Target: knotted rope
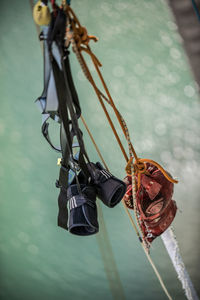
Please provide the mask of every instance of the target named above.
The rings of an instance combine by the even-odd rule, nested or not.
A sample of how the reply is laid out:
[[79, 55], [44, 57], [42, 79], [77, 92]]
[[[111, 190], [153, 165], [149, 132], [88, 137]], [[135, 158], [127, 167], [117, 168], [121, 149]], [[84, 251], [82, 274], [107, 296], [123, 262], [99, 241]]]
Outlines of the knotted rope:
[[[125, 121], [122, 116], [117, 109], [107, 87], [99, 68], [99, 67], [103, 66], [101, 64], [90, 48], [89, 45], [90, 40], [97, 41], [99, 40], [94, 36], [89, 36], [85, 27], [81, 26], [81, 25], [77, 17], [73, 11], [70, 6], [66, 6], [66, 12], [68, 16], [69, 23], [66, 32], [66, 40], [72, 43], [72, 48], [76, 55], [84, 74], [89, 81], [92, 85], [96, 93], [102, 107], [119, 145], [127, 163], [126, 172], [132, 176], [132, 190], [134, 207], [134, 211], [138, 227], [140, 230], [145, 247], [147, 249], [149, 248], [149, 244], [146, 240], [140, 225], [136, 203], [136, 192], [140, 185], [140, 179], [142, 173], [148, 175], [145, 162], [150, 162], [157, 167], [158, 167], [163, 174], [170, 182], [177, 183], [177, 181], [170, 177], [166, 171], [157, 163], [152, 160], [146, 159], [139, 159], [131, 142], [129, 133], [128, 128]], [[124, 134], [128, 144], [129, 154], [129, 159], [118, 135], [113, 123], [103, 102], [102, 98], [110, 104], [114, 111]], [[99, 90], [95, 83], [83, 56], [81, 51], [85, 51], [91, 58], [97, 72], [107, 95], [107, 97]], [[136, 186], [136, 182], [135, 178], [137, 174], [138, 180], [138, 186]], [[135, 162], [133, 164], [133, 157], [135, 158]]]
[[[98, 95], [98, 98], [102, 98], [108, 102], [112, 107], [116, 115], [123, 132], [128, 143], [129, 152], [130, 158], [128, 159], [124, 148], [119, 140], [118, 134], [117, 140], [120, 146], [123, 150], [122, 151], [127, 162], [126, 170], [130, 175], [130, 164], [134, 156], [135, 159], [134, 166], [136, 174], [138, 173], [145, 173], [146, 169], [145, 162], [150, 162], [157, 167], [170, 182], [174, 183], [178, 183], [178, 181], [174, 179], [156, 162], [152, 160], [146, 159], [139, 159], [130, 139], [128, 128], [125, 121], [122, 116], [117, 109], [111, 96], [101, 73], [99, 69], [102, 65], [94, 54], [89, 46], [90, 39], [97, 42], [98, 38], [87, 34], [87, 29], [81, 25], [77, 17], [71, 8], [72, 7], [67, 6], [66, 11], [70, 20], [71, 28], [68, 28], [67, 33], [67, 39], [72, 42], [72, 47], [77, 57], [83, 71], [86, 77], [92, 85]], [[99, 76], [107, 95], [107, 97], [98, 89], [95, 83], [84, 59], [82, 55], [82, 50], [89, 54], [92, 60], [96, 70]], [[109, 118], [109, 123], [113, 122]], [[105, 106], [103, 108], [105, 111]]]

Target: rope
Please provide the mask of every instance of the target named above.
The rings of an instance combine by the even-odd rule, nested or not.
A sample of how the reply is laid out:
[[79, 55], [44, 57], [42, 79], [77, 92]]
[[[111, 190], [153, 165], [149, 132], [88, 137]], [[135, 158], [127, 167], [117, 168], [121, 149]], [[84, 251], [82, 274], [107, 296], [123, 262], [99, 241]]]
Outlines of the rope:
[[[82, 55], [79, 51], [76, 45], [75, 39], [71, 39], [76, 54], [82, 68], [87, 76], [86, 76], [93, 86], [100, 102], [106, 115], [112, 129], [119, 144], [123, 154], [131, 169], [132, 181], [133, 196], [134, 202], [134, 210], [137, 222], [138, 227], [140, 228], [139, 221], [137, 216], [136, 203], [136, 196], [135, 173], [135, 169], [138, 172], [143, 169], [137, 164], [147, 160], [142, 160], [138, 158], [131, 142], [129, 134], [128, 129], [124, 120], [121, 115], [116, 108], [108, 89], [105, 83], [102, 75], [98, 67], [101, 65], [90, 49], [88, 45], [90, 39], [96, 39], [93, 37], [87, 37], [86, 41], [88, 49], [81, 47], [81, 51], [86, 51], [91, 57], [104, 88], [109, 99], [102, 95], [102, 94], [97, 87], [90, 73], [86, 63]], [[172, 299], [168, 292], [160, 275], [149, 254], [147, 247], [145, 243], [145, 239], [140, 237], [140, 234], [128, 209], [123, 200], [123, 204], [126, 211], [133, 227], [142, 245], [142, 247], [164, 291], [167, 296], [170, 300]], [[128, 158], [110, 117], [104, 104], [102, 98], [108, 102], [112, 107], [116, 115], [128, 143], [130, 159], [128, 161]], [[94, 139], [83, 117], [80, 117], [94, 145], [96, 150], [106, 169], [108, 168]], [[81, 27], [80, 23], [72, 10], [68, 5], [67, 7], [68, 11], [70, 11], [75, 19], [77, 24]], [[55, 10], [55, 0], [51, 0], [53, 8]], [[136, 162], [134, 165], [132, 161], [134, 155]], [[101, 252], [103, 257], [102, 250], [100, 246]], [[34, 3], [31, 0], [30, 3]], [[99, 240], [99, 246], [101, 243]], [[170, 177], [170, 182], [172, 179]], [[105, 222], [102, 220], [103, 224]], [[103, 261], [106, 259], [104, 257]], [[111, 284], [113, 283], [109, 281]]]
[[147, 258], [151, 265], [161, 285], [165, 293], [169, 300], [172, 300], [172, 298], [169, 293], [163, 281], [161, 276], [158, 271], [155, 265], [148, 252], [143, 248]]
[[79, 53], [73, 38], [72, 39], [72, 44], [74, 48], [75, 52], [76, 55], [80, 64], [81, 68], [85, 70], [84, 75], [86, 71], [87, 73], [87, 77], [91, 83], [95, 91], [101, 105], [107, 118], [110, 125], [116, 138], [122, 152], [126, 161], [128, 162], [128, 157], [117, 132], [112, 121], [106, 108], [99, 92], [99, 90], [96, 85], [92, 77], [85, 61], [81, 53]]
[[[133, 146], [130, 140], [129, 132], [126, 124], [123, 118], [117, 109], [106, 85], [102, 75], [99, 69], [100, 63], [96, 57], [92, 52], [88, 44], [90, 39], [85, 28], [81, 27], [80, 23], [71, 8], [67, 7], [66, 12], [72, 14], [74, 21], [70, 20], [72, 28], [68, 28], [68, 37], [72, 43], [72, 47], [76, 55], [84, 74], [89, 81], [92, 85], [95, 91], [100, 102], [116, 138], [124, 156], [127, 162], [127, 170], [131, 169], [132, 181], [132, 189], [134, 204], [134, 211], [138, 227], [142, 234], [142, 239], [135, 223], [123, 200], [123, 204], [133, 227], [142, 245], [142, 247], [164, 291], [168, 299], [172, 299], [168, 292], [160, 275], [155, 265], [150, 256], [148, 251], [149, 247], [142, 232], [138, 217], [137, 211], [136, 198], [136, 187], [135, 178], [136, 172], [140, 174], [145, 172], [145, 167], [144, 162], [149, 160], [145, 159], [141, 160], [137, 156]], [[115, 129], [105, 106], [102, 100], [102, 98], [108, 102], [112, 107], [115, 113], [124, 134], [128, 143], [129, 153], [129, 161], [123, 146]], [[96, 70], [98, 74], [108, 98], [104, 96], [102, 92], [98, 89], [94, 81], [87, 65], [82, 55], [81, 51], [84, 51], [89, 54], [92, 60]], [[94, 145], [96, 150], [98, 149], [97, 153], [99, 154], [100, 152], [97, 146], [85, 121], [84, 120], [84, 124]], [[168, 177], [168, 180], [175, 182], [158, 163], [155, 165], [159, 166], [163, 174]], [[135, 164], [132, 163], [133, 157], [135, 158]], [[78, 25], [78, 29], [75, 25], [74, 19]], [[82, 43], [87, 47], [85, 48], [81, 46]], [[92, 38], [93, 40], [98, 41], [93, 36]], [[106, 164], [105, 167], [108, 169]], [[102, 160], [102, 155], [100, 157]], [[150, 161], [153, 163], [155, 161]], [[70, 18], [70, 14], [68, 17]]]
[[[140, 179], [142, 172], [147, 174], [145, 161], [151, 161], [147, 159], [142, 160], [138, 158], [130, 139], [128, 128], [125, 121], [122, 116], [117, 109], [106, 85], [102, 75], [99, 69], [101, 64], [97, 58], [92, 52], [89, 46], [89, 41], [92, 39], [97, 42], [97, 38], [93, 36], [88, 36], [86, 28], [81, 26], [79, 21], [72, 9], [70, 7], [66, 7], [66, 11], [69, 20], [68, 27], [66, 31], [66, 40], [71, 41], [73, 51], [74, 51], [82, 69], [86, 77], [92, 85], [94, 89], [106, 116], [115, 136], [127, 163], [126, 169], [127, 173], [132, 174], [132, 189], [134, 208], [134, 212], [138, 227], [141, 233], [145, 249], [148, 251], [150, 246], [141, 228], [139, 218], [139, 214], [137, 208], [136, 194], [137, 190], [135, 180], [136, 175], [138, 175], [138, 189], [140, 185]], [[129, 161], [124, 148], [114, 126], [106, 108], [103, 102], [102, 98], [108, 102], [112, 107], [116, 115], [124, 134], [128, 144], [129, 154]], [[95, 83], [87, 65], [81, 51], [84, 51], [89, 54], [92, 60], [96, 70], [99, 76], [105, 91], [107, 95], [107, 97], [98, 89]], [[152, 164], [156, 165], [167, 179], [172, 182], [177, 183], [177, 181], [170, 177], [164, 169], [157, 163], [151, 160]], [[135, 163], [132, 162], [134, 156], [135, 160]], [[70, 18], [72, 14], [73, 19]], [[81, 46], [82, 44], [86, 47]]]
[[[126, 123], [122, 116], [117, 109], [107, 87], [99, 68], [101, 64], [97, 58], [92, 52], [89, 46], [89, 42], [92, 38], [92, 40], [97, 41], [98, 39], [93, 36], [88, 36], [86, 28], [81, 26], [79, 21], [77, 17], [73, 11], [70, 7], [66, 7], [66, 13], [68, 13], [68, 18], [70, 19], [71, 29], [69, 26], [67, 33], [67, 37], [72, 43], [72, 47], [76, 55], [84, 74], [89, 81], [92, 85], [96, 93], [102, 107], [104, 111], [122, 152], [129, 165], [130, 163], [130, 159], [135, 158], [134, 168], [136, 169], [136, 174], [146, 172], [145, 163], [149, 161], [148, 159], [139, 159], [131, 142]], [[124, 148], [113, 124], [108, 113], [106, 108], [102, 100], [102, 98], [108, 102], [112, 107], [116, 115], [124, 134], [128, 144], [130, 157], [129, 162]], [[81, 52], [82, 50], [89, 54], [92, 60], [96, 70], [99, 76], [105, 91], [107, 95], [107, 97], [98, 89], [95, 83], [87, 65]], [[163, 168], [157, 163], [151, 160], [151, 163], [157, 166], [168, 180], [176, 184], [179, 181], [172, 179]], [[73, 19], [70, 18], [72, 14]], [[85, 47], [81, 46], [82, 43]], [[127, 169], [128, 171], [128, 164]]]
[[100, 151], [93, 137], [93, 136], [90, 131], [85, 120], [82, 115], [80, 117], [83, 123], [83, 124], [85, 127], [90, 137], [90, 139], [91, 139], [94, 146], [98, 154], [106, 169], [108, 170], [108, 166], [106, 164], [105, 160], [104, 160]]
[[[122, 202], [125, 210], [134, 229], [136, 233], [144, 251], [147, 258], [155, 273], [159, 281], [162, 288], [169, 300], [172, 300], [172, 298], [169, 293], [163, 281], [161, 276], [154, 263], [151, 257], [150, 256], [143, 239], [142, 239], [133, 219], [130, 213], [130, 212], [125, 204], [124, 199]], [[100, 151], [96, 143], [95, 142], [93, 137], [87, 124], [85, 120], [84, 121], [83, 123], [87, 130], [87, 133], [88, 131], [90, 137], [92, 137], [92, 142], [94, 145], [96, 150], [98, 149], [97, 153], [98, 153], [99, 155]], [[104, 158], [102, 161], [105, 167], [107, 168], [107, 164], [106, 166], [105, 161]], [[102, 153], [100, 157], [102, 160]], [[134, 210], [135, 212], [135, 207]], [[108, 170], [109, 172], [109, 169]]]
[[[161, 276], [160, 275], [157, 269], [148, 252], [148, 249], [146, 244], [144, 238], [142, 239], [129, 210], [128, 209], [123, 199], [122, 201], [123, 205], [126, 212], [132, 225], [141, 244], [149, 262], [151, 265], [159, 281], [165, 293], [170, 300], [172, 300], [172, 299], [168, 292], [166, 287], [165, 286]], [[81, 119], [87, 131], [96, 150], [106, 169], [109, 171], [109, 170], [97, 145], [89, 128], [84, 118], [81, 115]], [[133, 188], [133, 196], [134, 194], [136, 198], [135, 192], [135, 188]], [[137, 217], [136, 218], [137, 222], [139, 225], [139, 221]], [[136, 212], [136, 207], [134, 207], [134, 212], [135, 210]], [[135, 206], [135, 200], [134, 202], [134, 206]], [[134, 180], [135, 182], [135, 177]]]
[[[81, 121], [82, 119], [83, 124], [86, 129], [91, 140], [100, 158], [103, 163], [104, 167], [109, 171], [109, 169], [103, 157], [99, 148], [96, 143], [94, 138], [85, 120], [82, 115], [81, 117]], [[131, 222], [138, 237], [140, 242], [142, 242], [142, 239], [136, 225], [135, 224], [133, 219], [126, 205], [125, 204], [124, 199], [123, 201], [122, 200], [123, 204], [123, 205], [126, 212], [130, 220], [130, 222]]]

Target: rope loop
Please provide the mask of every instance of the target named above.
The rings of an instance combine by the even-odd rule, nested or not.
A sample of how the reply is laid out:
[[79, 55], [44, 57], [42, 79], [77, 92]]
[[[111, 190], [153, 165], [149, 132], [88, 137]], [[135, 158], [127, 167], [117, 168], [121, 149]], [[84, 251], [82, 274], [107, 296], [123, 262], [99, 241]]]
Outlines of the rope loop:
[[145, 174], [146, 172], [146, 170], [147, 168], [145, 163], [140, 161], [140, 160], [139, 158], [137, 162], [135, 162], [134, 167], [135, 167], [135, 171], [136, 173]]
[[144, 159], [138, 158], [133, 164], [133, 156], [131, 156], [126, 166], [125, 170], [128, 175], [132, 175], [131, 168], [132, 163], [134, 167], [134, 171], [135, 175], [139, 175], [144, 174], [149, 175], [148, 171], [147, 173], [147, 168], [146, 163], [150, 163], [157, 167], [160, 170], [167, 180], [173, 183], [178, 183], [178, 180], [173, 179], [169, 173], [165, 170], [164, 169], [161, 165], [154, 161], [150, 159]]

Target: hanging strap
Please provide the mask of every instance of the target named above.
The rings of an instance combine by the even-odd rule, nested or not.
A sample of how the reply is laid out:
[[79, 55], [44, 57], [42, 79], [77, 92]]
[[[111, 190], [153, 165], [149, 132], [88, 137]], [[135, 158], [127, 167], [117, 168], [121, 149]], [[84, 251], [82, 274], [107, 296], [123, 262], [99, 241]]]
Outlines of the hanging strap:
[[75, 110], [77, 118], [78, 119], [81, 115], [81, 109], [77, 93], [75, 87], [74, 82], [72, 76], [70, 64], [69, 57], [69, 51], [67, 56], [65, 56], [64, 64], [65, 68], [64, 69], [66, 72], [67, 79], [68, 85], [69, 88], [71, 93], [73, 105], [74, 105]]
[[[75, 162], [72, 151], [72, 142], [73, 136], [77, 137], [81, 151], [80, 151], [78, 159], [78, 165], [80, 165], [83, 171], [83, 172], [87, 174], [87, 167], [82, 153], [86, 153], [82, 139], [82, 135], [78, 127], [77, 116], [73, 108], [72, 96], [69, 88], [67, 78], [64, 78], [65, 67], [63, 63], [63, 71], [60, 70], [58, 65], [55, 59], [53, 57], [52, 65], [55, 79], [58, 98], [59, 104], [60, 114], [63, 121], [62, 126], [63, 134], [61, 134], [61, 140], [63, 143], [63, 139], [66, 139], [65, 148], [65, 152], [63, 156], [61, 168], [60, 167], [59, 183], [61, 190], [58, 199], [59, 212], [58, 215], [58, 226], [67, 229], [68, 214], [67, 209], [67, 203], [66, 190], [68, 186], [69, 163], [74, 164], [70, 166], [74, 171], [74, 175], [76, 176], [76, 169]], [[70, 111], [72, 127], [71, 131], [69, 130], [68, 107], [70, 107]]]
[[57, 93], [59, 101], [60, 112], [62, 116], [61, 117], [63, 121], [64, 129], [65, 127], [64, 119], [66, 112], [67, 114], [67, 108], [69, 109], [72, 125], [73, 130], [77, 138], [80, 147], [80, 151], [79, 164], [85, 175], [88, 177], [90, 176], [85, 160], [85, 157], [89, 163], [89, 159], [87, 155], [82, 137], [82, 134], [79, 128], [77, 116], [74, 110], [72, 99], [72, 96], [70, 90], [65, 68], [64, 60], [62, 54], [62, 60], [61, 58], [62, 63], [63, 71], [60, 70], [57, 63], [53, 57], [52, 64], [56, 85]]
[[[43, 42], [43, 46], [44, 68], [44, 86], [42, 94], [35, 102], [39, 109], [42, 114], [42, 123], [41, 130], [44, 137], [50, 145], [55, 151], [59, 152], [61, 151], [60, 147], [55, 146], [52, 142], [49, 133], [49, 124], [47, 121], [51, 118], [55, 121], [59, 123], [60, 123], [60, 120], [58, 112], [58, 103], [57, 96], [55, 92], [55, 83], [53, 77], [52, 68], [49, 55], [47, 39], [48, 31], [48, 27], [44, 27], [44, 28], [39, 37]], [[59, 53], [55, 51], [54, 56], [55, 54], [58, 61], [59, 59]]]
[[[55, 24], [48, 36], [48, 43], [50, 48], [54, 39], [58, 47], [61, 58], [61, 62], [62, 70], [59, 68], [58, 64], [53, 55], [52, 56], [52, 67], [56, 86], [59, 105], [60, 106], [62, 101], [65, 101], [69, 110], [71, 118], [72, 126], [79, 143], [81, 152], [80, 159], [80, 165], [83, 171], [88, 178], [89, 176], [89, 172], [86, 165], [84, 157], [89, 161], [88, 155], [87, 155], [80, 130], [78, 124], [78, 117], [81, 112], [79, 103], [78, 99], [73, 82], [68, 58], [69, 52], [64, 50], [64, 42], [63, 44], [65, 34], [66, 22], [66, 14], [60, 9], [58, 9], [57, 17], [55, 19], [52, 19], [52, 24], [49, 25]], [[74, 106], [73, 103], [73, 98], [74, 100]], [[77, 116], [75, 110], [76, 108]], [[63, 115], [62, 118], [63, 121]]]
[[[58, 216], [58, 225], [66, 229], [67, 229], [67, 221], [68, 217], [66, 208], [67, 206], [66, 190], [68, 186], [68, 177], [70, 168], [73, 170], [76, 177], [76, 162], [73, 156], [72, 149], [72, 141], [74, 136], [77, 136], [78, 142], [80, 147], [80, 151], [78, 159], [78, 165], [80, 165], [85, 174], [89, 175], [84, 157], [87, 157], [82, 138], [82, 134], [78, 126], [78, 121], [77, 121], [81, 114], [81, 110], [78, 98], [72, 78], [68, 55], [69, 55], [69, 51], [63, 52], [63, 42], [66, 24], [66, 16], [59, 8], [55, 17], [52, 16], [52, 23], [51, 21], [48, 37], [48, 49], [51, 60], [52, 72], [55, 85], [55, 89], [58, 101], [60, 119], [62, 120], [60, 135], [62, 152], [63, 156], [62, 158], [59, 179], [56, 186], [61, 188], [60, 194], [58, 198], [59, 213]], [[70, 118], [69, 120], [68, 109], [70, 113]]]
[[[50, 138], [49, 129], [49, 124], [48, 120], [50, 118], [59, 123], [61, 122], [59, 112], [58, 102], [54, 78], [50, 58], [49, 47], [51, 47], [51, 51], [59, 66], [61, 69], [61, 57], [57, 45], [53, 39], [55, 39], [57, 33], [61, 31], [58, 27], [61, 25], [64, 19], [62, 14], [59, 14], [56, 19], [62, 18], [62, 22], [55, 21], [55, 17], [52, 17], [52, 21], [49, 27], [45, 26], [39, 37], [43, 41], [44, 71], [44, 88], [42, 94], [36, 101], [38, 107], [42, 114], [42, 123], [41, 130], [44, 137], [52, 148], [57, 152], [61, 152], [61, 148], [54, 145]], [[67, 77], [71, 90], [72, 98], [77, 116], [79, 118], [81, 114], [81, 110], [79, 101], [78, 97], [72, 78], [70, 65], [68, 55], [65, 62], [66, 66], [67, 73]]]

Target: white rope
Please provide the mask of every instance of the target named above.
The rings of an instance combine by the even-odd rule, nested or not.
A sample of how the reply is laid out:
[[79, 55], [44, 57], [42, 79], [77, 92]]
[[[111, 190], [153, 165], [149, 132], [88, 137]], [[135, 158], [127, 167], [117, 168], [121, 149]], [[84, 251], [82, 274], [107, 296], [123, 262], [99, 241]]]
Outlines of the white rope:
[[188, 300], [199, 300], [198, 296], [190, 278], [190, 277], [186, 269], [182, 259], [177, 241], [174, 233], [171, 226], [161, 235], [162, 240], [169, 255], [173, 265], [177, 273], [178, 277], [178, 278], [182, 284], [182, 287]]

